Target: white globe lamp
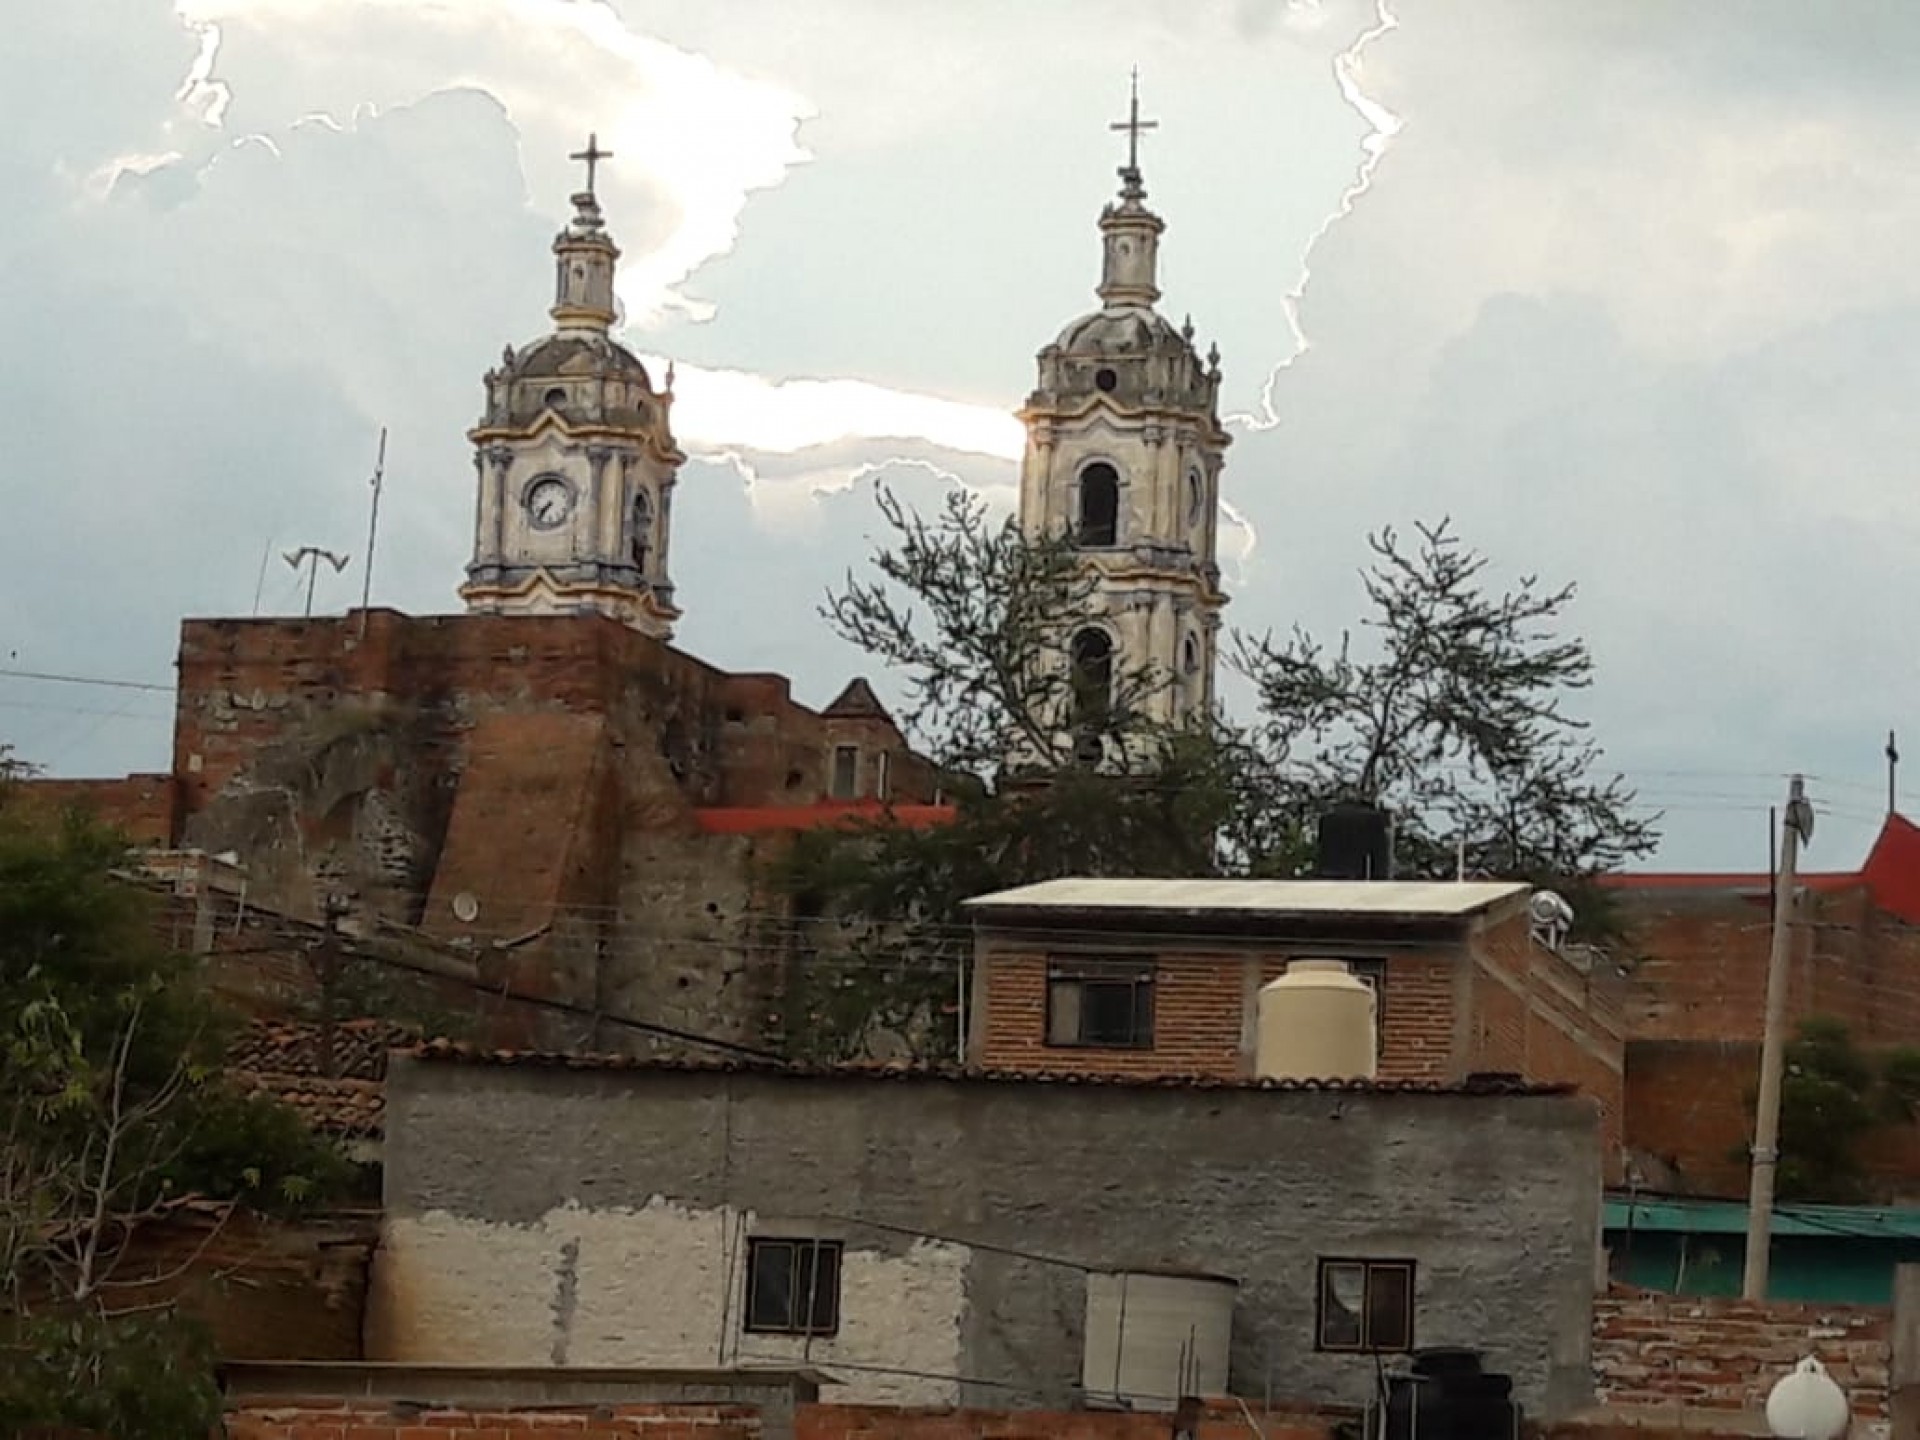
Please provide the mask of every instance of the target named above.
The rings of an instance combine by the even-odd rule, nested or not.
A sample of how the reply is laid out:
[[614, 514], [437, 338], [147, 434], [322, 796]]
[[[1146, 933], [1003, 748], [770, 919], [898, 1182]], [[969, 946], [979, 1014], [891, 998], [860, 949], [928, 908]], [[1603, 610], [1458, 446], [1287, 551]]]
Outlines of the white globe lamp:
[[1772, 1388], [1764, 1408], [1770, 1432], [1781, 1440], [1839, 1440], [1850, 1424], [1851, 1414], [1846, 1395], [1817, 1359], [1808, 1356]]

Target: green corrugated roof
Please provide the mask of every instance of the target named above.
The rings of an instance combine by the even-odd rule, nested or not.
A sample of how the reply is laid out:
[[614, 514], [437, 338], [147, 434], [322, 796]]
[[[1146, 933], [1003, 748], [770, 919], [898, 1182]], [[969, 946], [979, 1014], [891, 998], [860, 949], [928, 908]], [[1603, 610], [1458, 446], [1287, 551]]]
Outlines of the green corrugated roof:
[[[1737, 1202], [1673, 1198], [1634, 1198], [1610, 1193], [1604, 1201], [1605, 1227], [1609, 1232], [1637, 1231], [1652, 1232], [1743, 1235], [1747, 1227], [1747, 1206]], [[1785, 1205], [1777, 1206], [1771, 1232], [1776, 1235], [1887, 1240], [1920, 1239], [1920, 1208]]]

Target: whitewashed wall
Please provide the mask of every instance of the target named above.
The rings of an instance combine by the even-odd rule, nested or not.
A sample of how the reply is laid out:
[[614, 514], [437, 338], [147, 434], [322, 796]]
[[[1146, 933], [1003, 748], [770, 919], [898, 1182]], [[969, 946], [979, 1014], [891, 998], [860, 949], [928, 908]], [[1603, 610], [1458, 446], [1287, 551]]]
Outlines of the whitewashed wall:
[[[836, 1377], [822, 1397], [845, 1402], [927, 1405], [957, 1404], [962, 1322], [969, 1251], [959, 1244], [917, 1240], [892, 1253], [861, 1245], [853, 1233], [844, 1238], [840, 1327], [836, 1336], [811, 1338], [741, 1332], [746, 1250], [757, 1217], [732, 1209], [690, 1209], [655, 1197], [643, 1210], [558, 1207], [531, 1225], [498, 1224], [437, 1211], [389, 1219], [374, 1268], [368, 1340], [370, 1360], [530, 1366], [811, 1366]], [[784, 1224], [758, 1230], [785, 1236], [812, 1233]]]

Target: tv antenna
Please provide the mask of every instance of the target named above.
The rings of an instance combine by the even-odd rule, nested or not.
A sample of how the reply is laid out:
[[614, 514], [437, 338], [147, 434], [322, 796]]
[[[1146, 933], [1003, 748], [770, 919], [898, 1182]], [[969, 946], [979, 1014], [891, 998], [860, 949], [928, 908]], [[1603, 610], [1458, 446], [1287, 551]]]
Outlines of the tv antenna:
[[308, 568], [308, 575], [304, 616], [311, 618], [319, 561], [324, 560], [329, 563], [335, 573], [341, 572], [349, 562], [350, 556], [335, 553], [319, 547], [303, 546], [297, 550], [283, 553], [283, 558], [296, 572], [305, 564]]
[[384, 460], [387, 438], [387, 428], [383, 426], [380, 432], [375, 466], [370, 481], [372, 494], [366, 559], [364, 568], [360, 631], [364, 639], [367, 627], [379, 508], [384, 476]]

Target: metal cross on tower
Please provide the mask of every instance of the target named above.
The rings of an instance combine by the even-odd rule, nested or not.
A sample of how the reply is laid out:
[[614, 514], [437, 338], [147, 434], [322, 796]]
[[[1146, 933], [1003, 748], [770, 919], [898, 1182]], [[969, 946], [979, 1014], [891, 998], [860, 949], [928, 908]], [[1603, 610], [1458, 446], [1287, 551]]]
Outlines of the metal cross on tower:
[[612, 157], [612, 152], [600, 150], [597, 145], [597, 134], [590, 133], [588, 145], [584, 150], [570, 155], [569, 159], [585, 162], [587, 169], [585, 194], [594, 195], [597, 162]]
[[1138, 66], [1132, 69], [1129, 119], [1110, 123], [1110, 130], [1128, 132], [1129, 144], [1127, 164], [1122, 174], [1130, 179], [1138, 180], [1138, 142], [1141, 132], [1159, 127], [1157, 121], [1141, 119], [1138, 92]]

